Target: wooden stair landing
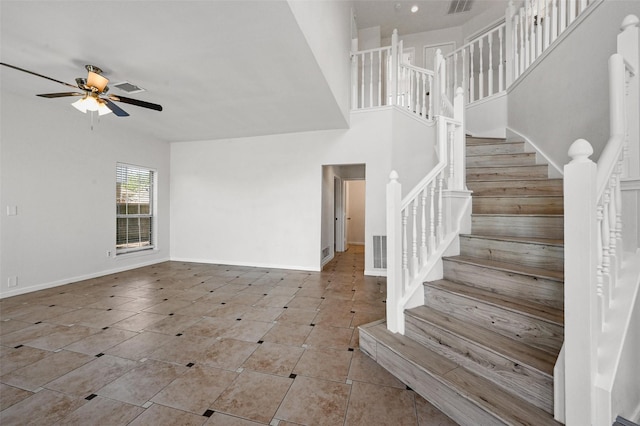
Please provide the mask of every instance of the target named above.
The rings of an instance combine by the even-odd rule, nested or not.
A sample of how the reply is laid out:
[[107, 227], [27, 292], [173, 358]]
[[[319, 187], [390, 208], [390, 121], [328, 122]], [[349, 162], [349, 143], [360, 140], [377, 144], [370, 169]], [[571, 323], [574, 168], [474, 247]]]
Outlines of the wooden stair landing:
[[500, 139], [467, 137], [467, 185], [472, 191], [471, 233], [460, 236], [460, 255], [443, 258], [443, 279], [424, 284], [424, 305], [405, 310], [405, 335], [389, 333], [384, 322], [376, 322], [360, 327], [360, 348], [376, 361], [461, 425], [544, 425], [560, 424], [553, 420], [553, 368], [564, 338], [564, 247], [563, 184], [561, 179], [549, 179], [547, 164], [537, 164], [535, 154], [524, 152], [524, 143]]

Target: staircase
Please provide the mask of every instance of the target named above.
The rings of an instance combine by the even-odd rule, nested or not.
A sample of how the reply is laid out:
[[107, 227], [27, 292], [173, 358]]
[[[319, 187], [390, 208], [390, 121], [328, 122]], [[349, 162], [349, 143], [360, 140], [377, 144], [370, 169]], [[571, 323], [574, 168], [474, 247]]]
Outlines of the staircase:
[[562, 344], [564, 323], [563, 312], [563, 184], [561, 179], [548, 179], [548, 165], [536, 165], [535, 154], [524, 152], [524, 142], [508, 142], [503, 139], [484, 139], [467, 137], [467, 187], [473, 191], [472, 218], [472, 234], [460, 236], [460, 255], [443, 259], [444, 279], [424, 284], [424, 305], [405, 311], [405, 335], [389, 333], [383, 320], [360, 327], [360, 345], [362, 350], [453, 419], [462, 425], [536, 425], [557, 424], [553, 419], [553, 368]]

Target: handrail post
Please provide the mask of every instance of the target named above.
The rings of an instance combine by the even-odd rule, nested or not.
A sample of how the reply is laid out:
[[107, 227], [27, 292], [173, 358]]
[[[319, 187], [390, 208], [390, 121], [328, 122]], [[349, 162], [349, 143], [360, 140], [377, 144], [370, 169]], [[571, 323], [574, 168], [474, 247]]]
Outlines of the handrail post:
[[590, 425], [595, 418], [594, 387], [597, 370], [597, 338], [599, 333], [596, 280], [597, 260], [595, 247], [597, 238], [597, 186], [596, 181], [597, 165], [588, 158], [593, 152], [591, 145], [585, 140], [579, 139], [570, 146], [569, 153], [572, 161], [564, 167], [564, 194], [565, 218], [564, 225], [565, 247], [565, 359], [570, 360], [565, 366], [566, 425]]
[[514, 49], [513, 18], [515, 14], [515, 8], [512, 0], [510, 0], [505, 13], [505, 49], [506, 53], [505, 57], [506, 67], [505, 65], [506, 73], [506, 83], [505, 87], [509, 88], [514, 79]]
[[398, 51], [398, 36], [397, 29], [394, 29], [391, 39], [391, 59], [392, 63], [391, 76], [391, 100], [390, 105], [397, 105], [398, 76], [398, 68], [399, 64], [398, 55], [402, 53]]
[[386, 199], [387, 209], [386, 216], [387, 238], [387, 296], [386, 307], [387, 327], [390, 332], [404, 332], [404, 322], [402, 317], [403, 313], [399, 303], [401, 295], [402, 275], [401, 255], [402, 251], [401, 212], [401, 185], [398, 180], [398, 175], [396, 171], [392, 171], [389, 177], [390, 181], [387, 185], [386, 192]]
[[628, 145], [628, 158], [626, 174], [627, 177], [636, 177], [640, 176], [640, 84], [640, 57], [640, 32], [638, 26], [639, 20], [637, 16], [633, 15], [628, 15], [623, 21], [621, 27], [621, 32], [617, 38], [617, 52], [623, 56], [625, 61], [632, 69], [635, 74], [629, 81], [627, 87], [626, 106], [628, 115], [627, 117], [627, 124], [628, 138], [626, 142]]

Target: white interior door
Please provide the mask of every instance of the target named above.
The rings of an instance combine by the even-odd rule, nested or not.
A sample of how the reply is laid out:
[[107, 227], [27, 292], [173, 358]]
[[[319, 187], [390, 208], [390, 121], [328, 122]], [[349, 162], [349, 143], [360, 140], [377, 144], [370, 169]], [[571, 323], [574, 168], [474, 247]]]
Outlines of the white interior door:
[[346, 235], [347, 244], [352, 245], [365, 245], [365, 180], [350, 180], [346, 182], [346, 210], [347, 222]]

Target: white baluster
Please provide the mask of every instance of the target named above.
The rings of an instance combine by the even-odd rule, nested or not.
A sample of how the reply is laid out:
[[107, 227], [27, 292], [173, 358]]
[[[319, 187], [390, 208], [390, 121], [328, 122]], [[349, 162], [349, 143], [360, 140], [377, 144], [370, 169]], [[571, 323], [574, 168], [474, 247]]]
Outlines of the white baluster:
[[503, 58], [503, 51], [504, 47], [503, 42], [503, 38], [504, 28], [500, 27], [498, 32], [499, 42], [499, 74], [498, 78], [499, 82], [499, 90], [501, 93], [504, 89], [504, 85], [505, 65]]
[[530, 44], [528, 47], [530, 64], [534, 62], [536, 57], [536, 31], [537, 25], [534, 25], [534, 16], [535, 12], [532, 5], [528, 17], [530, 34], [529, 35], [529, 40]]
[[571, 24], [575, 19], [577, 15], [577, 0], [568, 0], [569, 13], [568, 20], [568, 24]]
[[417, 217], [418, 203], [419, 201], [417, 196], [412, 203], [412, 253], [411, 276], [414, 277], [418, 274], [418, 246], [417, 223]]
[[520, 22], [520, 75], [526, 70], [527, 64], [527, 56], [525, 47], [526, 39], [526, 24], [525, 26], [526, 19], [523, 15], [525, 10], [521, 7], [519, 16]]
[[421, 111], [421, 107], [420, 103], [421, 101], [420, 90], [420, 74], [416, 71], [414, 71], [415, 77], [415, 108], [414, 112], [419, 115]]
[[551, 30], [551, 42], [555, 41], [558, 35], [558, 10], [557, 1], [559, 0], [552, 0], [553, 5], [552, 8], [551, 15], [552, 13]]
[[559, 0], [560, 2], [560, 22], [558, 35], [560, 35], [565, 29], [567, 25], [567, 1], [569, 0]]
[[373, 51], [371, 51], [370, 54], [370, 69], [369, 90], [369, 106], [372, 107], [374, 106], [373, 101], [374, 103], [373, 90], [374, 79], [373, 75], [374, 63]]
[[422, 85], [421, 84], [422, 90], [422, 106], [421, 113], [422, 117], [426, 119], [427, 117], [427, 80], [427, 74], [425, 73], [421, 73]]
[[493, 94], [493, 51], [492, 47], [493, 41], [493, 32], [488, 35], [488, 54], [489, 58], [488, 73], [488, 91], [487, 95], [490, 96]]
[[438, 181], [438, 189], [437, 226], [436, 230], [437, 236], [437, 244], [440, 245], [443, 240], [444, 236], [443, 211], [443, 205], [442, 198], [443, 200], [444, 180], [444, 170], [439, 174]]
[[[606, 189], [603, 198], [603, 216], [602, 231], [603, 253], [603, 293], [605, 302], [609, 301], [610, 268], [610, 233], [609, 206], [610, 200], [609, 193], [609, 189]], [[605, 303], [605, 306], [608, 310], [608, 304]]]
[[465, 90], [465, 91], [467, 98], [467, 102], [469, 98], [469, 89], [467, 75], [468, 71], [466, 67], [467, 57], [467, 53], [466, 48], [463, 48], [462, 51], [462, 85], [461, 85]]
[[470, 58], [469, 60], [470, 64], [469, 87], [470, 87], [469, 96], [469, 102], [473, 102], [475, 99], [475, 91], [474, 82], [475, 78], [474, 73], [474, 44], [469, 45], [470, 53]]
[[550, 9], [551, 5], [551, 0], [543, 0], [545, 1], [545, 5], [544, 28], [544, 49], [545, 51], [548, 47], [550, 43], [550, 17], [551, 13]]
[[378, 52], [378, 106], [382, 106], [382, 56], [382, 52], [380, 49]]
[[429, 100], [428, 115], [428, 119], [433, 120], [433, 76], [429, 74], [428, 78], [429, 86]]
[[428, 188], [426, 187], [420, 192], [421, 206], [421, 236], [420, 259], [420, 264], [424, 266], [427, 262], [428, 255], [427, 242], [427, 225], [426, 221], [427, 211], [427, 194]]
[[449, 171], [449, 175], [447, 183], [447, 189], [454, 189], [455, 175], [455, 128], [448, 127], [447, 134], [448, 165]]
[[598, 316], [600, 319], [599, 324], [604, 324], [604, 288], [603, 265], [603, 251], [604, 251], [602, 239], [603, 207], [599, 204], [597, 207], [596, 219], [597, 217], [596, 238], [597, 259], [596, 276], [596, 292], [598, 299], [598, 303], [599, 311]]
[[618, 160], [617, 173], [616, 198], [616, 244], [619, 249], [619, 253], [617, 257], [617, 264], [616, 266], [618, 271], [620, 271], [622, 266], [624, 250], [622, 236], [622, 199], [620, 179], [622, 175], [623, 169], [623, 163], [622, 158]]
[[609, 218], [610, 244], [610, 291], [608, 303], [610, 303], [613, 297], [613, 293], [617, 284], [618, 261], [617, 257], [619, 248], [617, 246], [617, 214], [616, 207], [618, 203], [616, 199], [616, 194], [617, 180], [615, 170], [612, 176], [611, 176], [609, 185], [610, 187]]
[[514, 52], [513, 57], [513, 63], [514, 75], [513, 80], [517, 79], [520, 74], [520, 59], [518, 39], [519, 30], [518, 19], [517, 15], [514, 20], [513, 27], [514, 31], [513, 32], [513, 48]]
[[435, 210], [435, 181], [429, 184], [430, 197], [429, 224], [429, 241], [428, 246], [429, 250], [429, 254], [433, 254], [436, 250], [435, 217], [436, 219]]
[[458, 52], [455, 52], [453, 56], [453, 71], [454, 75], [453, 80], [453, 84], [454, 88], [457, 84], [458, 82], [458, 76], [457, 72], [458, 68]]
[[479, 72], [478, 85], [479, 87], [478, 100], [480, 100], [484, 98], [484, 86], [483, 63], [483, 50], [484, 38], [480, 38], [482, 39], [479, 39]]
[[402, 285], [401, 296], [405, 296], [405, 291], [408, 285], [409, 279], [408, 257], [407, 238], [407, 229], [408, 209], [404, 208], [402, 212], [402, 270], [403, 280]]
[[536, 34], [536, 58], [541, 54], [542, 50], [543, 22], [542, 24], [543, 19], [542, 14], [542, 2], [545, 0], [537, 0], [537, 10], [536, 15], [537, 19]]
[[360, 94], [361, 100], [360, 105], [361, 103], [361, 108], [366, 108], [364, 95], [365, 91], [365, 82], [366, 54], [361, 54], [362, 59], [361, 86]]
[[529, 6], [529, 2], [530, 1], [526, 0], [524, 14], [524, 27], [525, 37], [524, 44], [525, 64], [525, 68], [529, 66], [531, 62], [530, 57], [530, 44], [529, 40], [531, 23], [530, 20]]

